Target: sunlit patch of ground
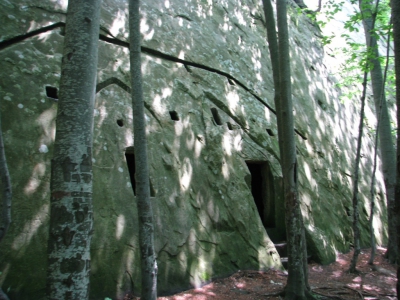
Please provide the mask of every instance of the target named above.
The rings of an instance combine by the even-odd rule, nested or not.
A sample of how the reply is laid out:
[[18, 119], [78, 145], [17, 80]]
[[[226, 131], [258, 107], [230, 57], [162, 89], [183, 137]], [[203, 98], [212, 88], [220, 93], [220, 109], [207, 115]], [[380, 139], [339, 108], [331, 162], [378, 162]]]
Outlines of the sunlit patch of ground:
[[[313, 263], [309, 264], [309, 283], [314, 293], [319, 295], [320, 299], [353, 300], [357, 299], [380, 300], [392, 300], [396, 299], [396, 269], [394, 265], [390, 265], [383, 257], [386, 249], [382, 248], [378, 248], [375, 261], [375, 267], [368, 265], [370, 249], [366, 249], [362, 250], [358, 260], [357, 268], [360, 273], [351, 275], [348, 271], [353, 252], [352, 251], [346, 254], [339, 254], [337, 260], [333, 263], [329, 265], [323, 266]], [[261, 272], [253, 270], [239, 271], [229, 277], [215, 280], [211, 283], [200, 288], [189, 290], [178, 294], [165, 297], [157, 297], [161, 300], [205, 300], [209, 299], [226, 300], [255, 300], [268, 299], [275, 300], [282, 299], [276, 294], [282, 291], [286, 283], [287, 275], [283, 272], [274, 270], [270, 270], [266, 272]], [[125, 299], [127, 300], [140, 298], [131, 297]]]

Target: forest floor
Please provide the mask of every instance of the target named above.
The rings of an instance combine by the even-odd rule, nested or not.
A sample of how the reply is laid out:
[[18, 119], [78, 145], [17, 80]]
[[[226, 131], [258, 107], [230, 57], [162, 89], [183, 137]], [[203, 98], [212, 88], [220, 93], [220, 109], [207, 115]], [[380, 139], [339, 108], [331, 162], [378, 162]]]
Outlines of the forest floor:
[[[357, 267], [359, 274], [351, 274], [347, 271], [354, 251], [344, 254], [338, 254], [337, 259], [334, 263], [324, 266], [314, 263], [309, 263], [309, 281], [312, 291], [320, 300], [325, 299], [347, 300], [354, 299], [364, 299], [368, 300], [379, 299], [396, 299], [396, 267], [388, 263], [383, 257], [386, 249], [378, 247], [373, 266], [367, 264], [370, 254], [370, 249], [363, 249], [359, 257]], [[205, 300], [209, 299], [224, 300], [248, 300], [269, 299], [273, 300], [284, 299], [276, 294], [281, 292], [286, 284], [287, 276], [286, 272], [271, 270], [265, 272], [246, 270], [248, 271], [238, 271], [229, 277], [221, 279], [217, 279], [206, 285], [200, 288], [189, 290], [173, 295], [166, 297], [158, 297], [159, 300]], [[134, 297], [126, 299], [139, 299]]]

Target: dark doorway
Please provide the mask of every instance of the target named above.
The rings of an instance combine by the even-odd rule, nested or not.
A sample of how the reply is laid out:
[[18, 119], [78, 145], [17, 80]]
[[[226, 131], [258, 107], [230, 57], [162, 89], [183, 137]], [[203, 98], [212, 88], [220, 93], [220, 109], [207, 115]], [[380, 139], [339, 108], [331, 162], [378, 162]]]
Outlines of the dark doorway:
[[246, 163], [251, 174], [251, 191], [261, 219], [263, 224], [266, 229], [276, 227], [275, 201], [274, 192], [273, 179], [267, 162], [261, 162], [247, 161]]
[[135, 175], [136, 169], [135, 160], [135, 156], [133, 152], [126, 152], [125, 154], [129, 172], [130, 177], [131, 181], [132, 188], [134, 193], [135, 196], [136, 194], [136, 184]]
[[[129, 172], [132, 187], [134, 195], [136, 196], [136, 182], [135, 178], [136, 168], [134, 151], [132, 147], [126, 149], [125, 155]], [[150, 195], [151, 197], [155, 197], [155, 191], [151, 182], [150, 180]]]

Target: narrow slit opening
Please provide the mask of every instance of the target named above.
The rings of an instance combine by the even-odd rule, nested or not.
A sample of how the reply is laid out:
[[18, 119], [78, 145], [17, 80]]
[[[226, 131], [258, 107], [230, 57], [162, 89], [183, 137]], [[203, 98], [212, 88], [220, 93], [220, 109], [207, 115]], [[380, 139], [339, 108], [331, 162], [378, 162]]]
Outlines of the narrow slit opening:
[[218, 108], [213, 107], [215, 108], [211, 108], [211, 110], [213, 117], [214, 120], [217, 125], [223, 125], [221, 118], [217, 109]]
[[266, 130], [270, 137], [271, 136], [275, 136], [274, 132], [270, 129], [266, 129]]
[[300, 132], [299, 130], [295, 129], [295, 131], [303, 140], [307, 140], [307, 139], [306, 135]]

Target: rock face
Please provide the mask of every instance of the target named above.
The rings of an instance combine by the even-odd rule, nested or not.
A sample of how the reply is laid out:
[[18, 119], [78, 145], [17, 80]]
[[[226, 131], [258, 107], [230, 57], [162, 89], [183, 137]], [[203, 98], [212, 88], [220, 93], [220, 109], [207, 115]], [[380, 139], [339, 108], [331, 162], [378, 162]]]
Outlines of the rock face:
[[[142, 3], [143, 75], [149, 150], [151, 191], [155, 214], [159, 293], [165, 294], [199, 285], [215, 277], [226, 276], [239, 269], [262, 269], [282, 267], [273, 243], [285, 240], [284, 214], [276, 119], [274, 112], [272, 75], [261, 7], [259, 1], [243, 0], [212, 1], [208, 0], [162, 1], [149, 0]], [[0, 70], [0, 103], [7, 157], [13, 185], [12, 224], [0, 250], [2, 288], [14, 299], [45, 299], [46, 248], [48, 230], [50, 163], [55, 132], [55, 121], [66, 6], [66, 1], [20, 1], [16, 3], [6, 0], [0, 2]], [[351, 220], [351, 175], [356, 143], [358, 121], [357, 110], [352, 103], [339, 103], [340, 90], [335, 87], [336, 78], [330, 74], [325, 52], [319, 41], [319, 32], [305, 16], [290, 11], [293, 95], [299, 166], [300, 193], [309, 251], [313, 259], [322, 263], [333, 262], [336, 251], [348, 251], [352, 241]], [[133, 134], [129, 80], [128, 29], [126, 1], [103, 0], [94, 133], [94, 233], [92, 243], [91, 299], [122, 298], [127, 291], [140, 289], [140, 281], [137, 214], [134, 192]], [[361, 171], [361, 211], [362, 245], [368, 245], [368, 188], [372, 161], [371, 140], [365, 135]], [[386, 239], [383, 179], [379, 172], [375, 235], [381, 245]]]

